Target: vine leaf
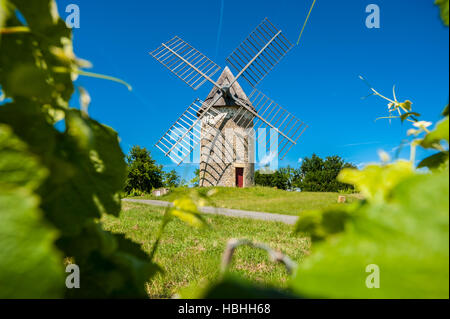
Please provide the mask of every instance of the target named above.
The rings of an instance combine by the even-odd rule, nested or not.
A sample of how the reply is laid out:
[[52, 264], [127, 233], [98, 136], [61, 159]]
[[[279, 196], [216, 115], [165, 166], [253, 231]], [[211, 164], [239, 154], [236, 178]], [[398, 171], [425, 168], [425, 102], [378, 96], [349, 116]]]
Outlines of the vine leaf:
[[440, 15], [443, 22], [446, 26], [449, 26], [449, 0], [436, 0], [435, 3], [435, 4], [439, 6], [440, 10]]
[[295, 226], [295, 232], [304, 233], [311, 237], [312, 242], [317, 242], [323, 240], [331, 235], [339, 233], [345, 230], [345, 225], [350, 216], [349, 212], [340, 206], [333, 209], [329, 209], [322, 211], [319, 210], [302, 212]]
[[[449, 298], [449, 239], [448, 235], [449, 215], [449, 201], [448, 196], [449, 186], [448, 171], [437, 174], [406, 176], [388, 193], [389, 201], [375, 204], [367, 201], [356, 207], [348, 208], [351, 218], [346, 221], [345, 231], [336, 234], [319, 243], [313, 245], [311, 254], [300, 264], [296, 275], [290, 283], [295, 292], [305, 297], [326, 298]], [[380, 288], [369, 289], [365, 282], [371, 273], [367, 271], [367, 265], [377, 265], [380, 272]], [[383, 185], [374, 180], [374, 185]]]
[[432, 155], [424, 159], [419, 163], [417, 167], [420, 168], [426, 167], [430, 169], [437, 169], [447, 162], [448, 162], [449, 156], [449, 155], [448, 151], [444, 152], [440, 152]]
[[419, 117], [420, 115], [419, 113], [413, 112], [409, 112], [402, 114], [400, 117], [402, 123], [407, 119], [411, 117], [414, 121], [418, 121], [419, 120], [415, 117]]
[[64, 280], [62, 257], [55, 247], [54, 242], [58, 234], [57, 230], [44, 221], [39, 207], [39, 197], [33, 193], [48, 173], [27, 150], [26, 145], [16, 137], [8, 126], [0, 125], [0, 225], [0, 298], [56, 298], [61, 297]]
[[401, 181], [405, 178], [414, 174], [413, 167], [410, 161], [400, 160], [395, 163], [382, 166], [371, 164], [373, 165], [368, 165], [362, 170], [347, 168], [342, 170], [338, 176], [338, 180], [344, 183], [355, 185], [356, 189], [358, 189], [366, 199], [372, 202], [382, 202], [386, 200], [391, 190]]
[[190, 225], [198, 228], [208, 225], [205, 221], [198, 210], [197, 206], [193, 200], [189, 198], [183, 198], [173, 201], [173, 207], [169, 210], [169, 214], [176, 217]]
[[423, 139], [419, 141], [420, 145], [425, 148], [436, 148], [436, 145], [439, 145], [443, 140], [449, 142], [449, 118], [447, 115], [444, 119], [437, 123], [433, 131], [432, 131], [426, 135]]

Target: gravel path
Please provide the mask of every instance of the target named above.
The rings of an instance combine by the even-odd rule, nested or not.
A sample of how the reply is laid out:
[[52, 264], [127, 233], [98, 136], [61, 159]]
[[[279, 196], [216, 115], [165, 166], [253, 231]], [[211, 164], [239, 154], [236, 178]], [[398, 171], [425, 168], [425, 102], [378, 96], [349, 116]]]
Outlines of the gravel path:
[[[287, 224], [294, 224], [299, 216], [294, 216], [278, 214], [270, 213], [257, 212], [241, 210], [224, 208], [208, 207], [200, 207], [200, 212], [207, 214], [215, 214], [228, 216], [233, 217], [247, 218], [263, 220], [270, 221], [274, 221], [281, 222]], [[154, 200], [136, 199], [132, 199], [124, 198], [123, 201], [139, 203], [156, 206], [164, 207], [171, 206], [172, 203], [164, 201]]]

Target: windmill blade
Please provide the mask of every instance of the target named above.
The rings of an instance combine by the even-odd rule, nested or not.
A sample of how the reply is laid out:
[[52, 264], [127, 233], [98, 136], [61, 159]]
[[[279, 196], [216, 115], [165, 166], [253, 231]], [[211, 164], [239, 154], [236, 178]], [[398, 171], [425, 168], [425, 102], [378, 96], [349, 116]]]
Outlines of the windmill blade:
[[[290, 113], [265, 95], [256, 89], [248, 96], [251, 105], [244, 101], [236, 98], [236, 103], [246, 108], [246, 111], [252, 113], [254, 117], [254, 121], [247, 126], [246, 129], [252, 124], [254, 129], [252, 138], [256, 137], [257, 141], [259, 137], [258, 130], [262, 128], [267, 127], [274, 129], [278, 134], [279, 138], [278, 143], [278, 155], [283, 159], [288, 152], [296, 143], [308, 126], [303, 122]], [[272, 136], [266, 142], [266, 148], [269, 143], [273, 143]]]
[[248, 81], [252, 87], [256, 87], [263, 78], [271, 71], [293, 46], [293, 45], [266, 17], [262, 22], [233, 52], [226, 60], [238, 72], [235, 81], [241, 76]]
[[187, 84], [195, 90], [202, 86], [207, 81], [209, 81], [215, 85], [217, 83], [210, 78], [218, 72], [221, 68], [207, 57], [194, 48], [186, 42], [176, 36], [169, 41], [165, 43], [149, 54]]
[[219, 91], [218, 97], [210, 103], [204, 102], [197, 98], [183, 113], [178, 119], [158, 141], [155, 145], [157, 147], [174, 162], [179, 165], [188, 157], [199, 143], [203, 137], [208, 135], [216, 127], [210, 126], [201, 128], [201, 121], [204, 117], [209, 116], [215, 118], [220, 121], [225, 114], [221, 113], [211, 107], [222, 97], [222, 93]]

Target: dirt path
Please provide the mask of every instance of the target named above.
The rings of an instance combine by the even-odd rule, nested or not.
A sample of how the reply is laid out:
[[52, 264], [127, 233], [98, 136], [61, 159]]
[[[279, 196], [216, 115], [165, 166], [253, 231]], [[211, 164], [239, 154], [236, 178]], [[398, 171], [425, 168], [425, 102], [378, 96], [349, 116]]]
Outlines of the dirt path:
[[[287, 224], [294, 224], [299, 216], [294, 216], [278, 214], [271, 213], [257, 212], [241, 210], [224, 208], [210, 207], [200, 207], [200, 212], [207, 214], [215, 214], [233, 217], [247, 218], [254, 219], [270, 221], [274, 221], [281, 222]], [[139, 203], [156, 206], [165, 207], [170, 206], [173, 204], [170, 202], [155, 200], [136, 199], [132, 199], [124, 198], [123, 201]]]

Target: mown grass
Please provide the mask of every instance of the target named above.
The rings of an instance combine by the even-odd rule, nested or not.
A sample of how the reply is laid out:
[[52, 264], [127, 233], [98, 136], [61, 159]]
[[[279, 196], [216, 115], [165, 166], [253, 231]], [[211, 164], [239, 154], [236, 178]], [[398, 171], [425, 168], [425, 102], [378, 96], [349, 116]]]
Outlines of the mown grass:
[[[208, 205], [220, 207], [256, 211], [282, 214], [293, 215], [298, 215], [305, 210], [322, 209], [337, 203], [339, 193], [309, 192], [292, 192], [266, 187], [236, 188], [216, 187], [217, 193], [210, 197], [211, 203]], [[196, 191], [206, 194], [212, 187], [206, 188], [197, 188], [193, 189], [187, 188], [178, 188], [174, 189], [168, 194], [163, 196], [157, 197], [150, 195], [146, 195], [132, 198], [153, 199], [168, 201], [172, 201], [178, 198], [189, 195], [190, 192]], [[345, 194], [348, 204], [360, 199], [360, 194]]]
[[[295, 261], [299, 261], [307, 254], [309, 247], [309, 240], [292, 234], [293, 227], [280, 223], [211, 215], [204, 215], [211, 228], [199, 229], [193, 228], [175, 218], [166, 228], [155, 256], [155, 261], [164, 269], [164, 273], [156, 276], [147, 285], [147, 290], [150, 298], [168, 298], [180, 292], [183, 288], [203, 285], [208, 281], [216, 279], [219, 274], [221, 258], [227, 242], [231, 238], [244, 238], [265, 243], [278, 250], [288, 255]], [[146, 252], [150, 252], [162, 220], [164, 209], [140, 204], [124, 202], [120, 217], [103, 216], [102, 220], [105, 229], [124, 234], [135, 242], [139, 243]], [[283, 265], [271, 262], [268, 258], [266, 252], [246, 247], [237, 248], [231, 267], [231, 271], [257, 282], [282, 288], [286, 286], [288, 275]]]

